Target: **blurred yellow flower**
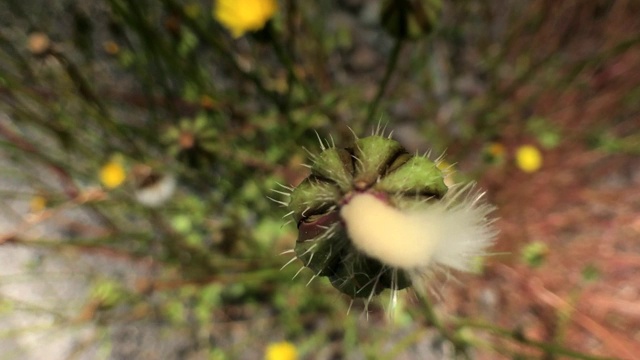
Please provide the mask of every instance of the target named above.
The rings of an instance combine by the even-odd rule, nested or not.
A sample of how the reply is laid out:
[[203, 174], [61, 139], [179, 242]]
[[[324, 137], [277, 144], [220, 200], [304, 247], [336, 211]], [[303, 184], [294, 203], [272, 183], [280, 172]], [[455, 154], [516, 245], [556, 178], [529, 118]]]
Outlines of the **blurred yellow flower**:
[[120, 48], [118, 44], [112, 40], [108, 40], [103, 43], [103, 48], [106, 53], [110, 55], [116, 55], [120, 52]]
[[502, 157], [505, 153], [505, 146], [502, 144], [498, 142], [493, 142], [488, 145], [488, 146], [487, 150], [490, 155], [497, 158]]
[[277, 8], [277, 4], [276, 0], [216, 0], [213, 14], [214, 18], [230, 31], [234, 38], [240, 37], [248, 31], [256, 31], [262, 29], [267, 21], [273, 16]]
[[120, 161], [113, 159], [106, 163], [100, 170], [99, 177], [102, 184], [107, 188], [112, 189], [117, 187], [121, 185], [124, 181], [126, 177], [125, 169]]
[[516, 152], [516, 163], [519, 168], [524, 172], [531, 173], [539, 170], [542, 165], [542, 161], [543, 161], [541, 152], [534, 146], [530, 145], [523, 145], [518, 148]]
[[499, 165], [503, 163], [505, 158], [506, 150], [505, 146], [502, 143], [493, 141], [489, 143], [484, 147], [482, 157], [485, 162], [490, 164]]
[[34, 55], [39, 56], [44, 54], [51, 49], [51, 41], [47, 34], [40, 32], [34, 32], [29, 35], [27, 41], [27, 47], [30, 52]]
[[292, 343], [284, 341], [286, 342], [273, 343], [268, 346], [265, 353], [265, 360], [296, 360], [298, 356], [296, 347]]
[[35, 212], [33, 213], [39, 212], [45, 209], [47, 205], [47, 200], [44, 196], [40, 195], [36, 195], [31, 198], [29, 205], [31, 212]]

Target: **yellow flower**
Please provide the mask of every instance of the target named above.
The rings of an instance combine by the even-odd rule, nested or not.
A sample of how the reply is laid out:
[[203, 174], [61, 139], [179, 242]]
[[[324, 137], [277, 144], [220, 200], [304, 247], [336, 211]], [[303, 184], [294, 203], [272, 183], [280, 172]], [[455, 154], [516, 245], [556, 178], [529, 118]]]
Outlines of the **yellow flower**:
[[487, 150], [490, 155], [496, 158], [502, 157], [505, 153], [505, 146], [502, 144], [497, 142], [493, 142], [488, 145]]
[[525, 145], [519, 147], [516, 152], [516, 163], [519, 168], [524, 172], [531, 173], [539, 170], [542, 165], [542, 161], [543, 161], [541, 152], [535, 147], [531, 145]]
[[34, 55], [39, 56], [44, 54], [51, 49], [51, 41], [47, 34], [40, 32], [34, 32], [29, 35], [27, 41], [27, 46], [29, 51]]
[[256, 31], [262, 29], [267, 21], [273, 16], [277, 8], [277, 4], [276, 0], [216, 0], [213, 17], [229, 30], [234, 38], [240, 37], [248, 31]]
[[106, 163], [100, 170], [99, 177], [102, 184], [107, 188], [112, 189], [117, 187], [121, 185], [124, 181], [126, 177], [125, 169], [120, 161], [113, 159]]
[[120, 52], [120, 48], [119, 46], [116, 42], [109, 40], [110, 41], [105, 41], [103, 44], [103, 48], [106, 53], [110, 55], [116, 55]]
[[268, 346], [265, 353], [265, 360], [296, 360], [298, 356], [296, 347], [292, 343], [284, 341], [286, 342], [273, 343]]
[[36, 195], [31, 198], [31, 199], [29, 204], [31, 212], [35, 212], [33, 213], [39, 212], [45, 209], [47, 205], [47, 200], [44, 196], [40, 195]]
[[499, 165], [503, 163], [505, 158], [506, 150], [505, 146], [499, 142], [489, 142], [483, 150], [483, 161], [489, 164]]

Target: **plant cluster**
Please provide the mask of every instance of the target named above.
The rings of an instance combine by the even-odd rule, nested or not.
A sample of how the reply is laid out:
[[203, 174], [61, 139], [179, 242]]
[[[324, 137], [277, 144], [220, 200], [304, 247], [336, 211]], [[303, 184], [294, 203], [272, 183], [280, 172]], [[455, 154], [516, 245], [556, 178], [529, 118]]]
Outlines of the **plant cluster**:
[[[96, 256], [125, 262], [137, 272], [128, 275], [86, 271], [87, 290], [79, 303], [47, 304], [37, 311], [55, 313], [53, 328], [89, 324], [105, 329], [116, 323], [158, 319], [163, 326], [188, 331], [193, 357], [292, 359], [322, 350], [337, 355], [397, 356], [424, 338], [424, 329], [435, 329], [436, 337], [446, 339], [445, 351], [468, 357], [478, 352], [596, 358], [554, 343], [531, 339], [516, 329], [456, 313], [443, 321], [429, 292], [420, 290], [417, 304], [409, 291], [397, 292], [431, 277], [432, 264], [482, 273], [486, 262], [474, 256], [489, 253], [495, 232], [489, 224], [491, 207], [468, 187], [453, 184], [468, 183], [486, 172], [514, 169], [529, 177], [544, 168], [545, 152], [560, 146], [567, 130], [523, 109], [539, 99], [547, 87], [569, 86], [585, 71], [632, 48], [639, 38], [625, 38], [593, 56], [573, 61], [536, 37], [552, 10], [544, 1], [519, 1], [497, 10], [498, 5], [434, 0], [305, 2], [290, 0], [182, 0], [10, 1], [0, 4], [0, 36], [0, 203], [3, 217], [11, 218], [12, 226], [0, 229], [0, 248], [27, 248], [73, 264], [76, 258]], [[394, 305], [386, 310], [410, 336], [394, 334], [390, 351], [385, 327], [372, 315], [370, 327], [359, 322], [351, 297], [370, 298], [390, 287]], [[376, 216], [401, 219], [408, 248], [368, 247], [369, 240], [379, 235], [377, 222], [359, 223], [365, 209], [377, 209]], [[637, 153], [637, 144], [624, 134], [606, 133], [591, 137], [593, 146]], [[253, 326], [261, 320], [266, 343], [227, 337], [224, 330], [239, 320]], [[545, 244], [533, 244], [522, 254], [523, 261], [539, 266], [549, 249]], [[448, 225], [434, 228], [444, 236], [435, 240], [418, 226], [435, 215]], [[269, 199], [278, 188], [289, 195], [287, 211], [277, 209]], [[280, 254], [294, 247], [300, 266], [291, 268]], [[21, 300], [0, 297], [0, 312], [22, 306]], [[380, 122], [395, 130], [393, 140], [377, 135]], [[430, 150], [449, 155], [436, 159], [412, 155]], [[317, 143], [317, 134], [335, 136], [335, 144]], [[385, 306], [368, 302], [364, 310], [375, 315]], [[550, 47], [521, 48], [526, 39]], [[309, 267], [307, 279], [295, 278], [301, 267]], [[296, 225], [282, 226], [289, 209]], [[96, 335], [103, 344], [110, 344], [108, 331]], [[493, 337], [505, 340], [509, 347], [494, 346]], [[312, 152], [311, 171], [302, 166]], [[331, 279], [307, 283], [316, 275]], [[610, 11], [594, 5], [593, 13]]]

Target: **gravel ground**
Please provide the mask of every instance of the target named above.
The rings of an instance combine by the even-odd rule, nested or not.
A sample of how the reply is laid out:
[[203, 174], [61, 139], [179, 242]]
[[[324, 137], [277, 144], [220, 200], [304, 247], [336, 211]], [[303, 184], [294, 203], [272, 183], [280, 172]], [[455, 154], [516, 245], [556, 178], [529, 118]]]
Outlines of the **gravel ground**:
[[[107, 358], [112, 359], [204, 359], [204, 355], [193, 351], [195, 346], [188, 335], [176, 330], [167, 331], [167, 326], [148, 320], [132, 323], [114, 322], [105, 327], [92, 322], [80, 321], [94, 278], [108, 276], [120, 279], [126, 284], [132, 284], [137, 277], [145, 275], [145, 270], [135, 266], [128, 262], [98, 255], [59, 251], [55, 254], [41, 248], [33, 248], [18, 244], [4, 243], [0, 248], [0, 359], [42, 360]], [[60, 225], [60, 219], [90, 224], [92, 219], [85, 213], [72, 209], [44, 221], [34, 221], [35, 215], [29, 212], [29, 203], [26, 199], [5, 200], [0, 201], [0, 240], [20, 228], [20, 236], [32, 239], [64, 237], [64, 229]], [[0, 179], [0, 190], [10, 192], [31, 191], [28, 187], [12, 178], [4, 177]], [[0, 157], [0, 169], [10, 167], [7, 161]], [[32, 222], [38, 225], [24, 225]]]

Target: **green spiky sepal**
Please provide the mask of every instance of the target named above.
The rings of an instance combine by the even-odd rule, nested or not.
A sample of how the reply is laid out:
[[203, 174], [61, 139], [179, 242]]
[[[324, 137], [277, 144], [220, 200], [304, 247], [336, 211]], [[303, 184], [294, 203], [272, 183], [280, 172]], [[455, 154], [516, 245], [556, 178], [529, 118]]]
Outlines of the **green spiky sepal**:
[[337, 289], [352, 297], [367, 297], [378, 294], [385, 289], [399, 290], [411, 286], [411, 280], [403, 270], [393, 268], [365, 255], [354, 247], [347, 233], [344, 222], [340, 216], [340, 209], [354, 194], [368, 192], [398, 208], [407, 208], [426, 201], [436, 201], [444, 196], [447, 190], [442, 173], [433, 162], [426, 157], [411, 155], [395, 140], [375, 135], [356, 140], [354, 146], [345, 148], [326, 147], [321, 143], [323, 151], [319, 155], [313, 156], [311, 175], [292, 191], [288, 205], [299, 231], [294, 251], [297, 257], [317, 276], [326, 276]]

